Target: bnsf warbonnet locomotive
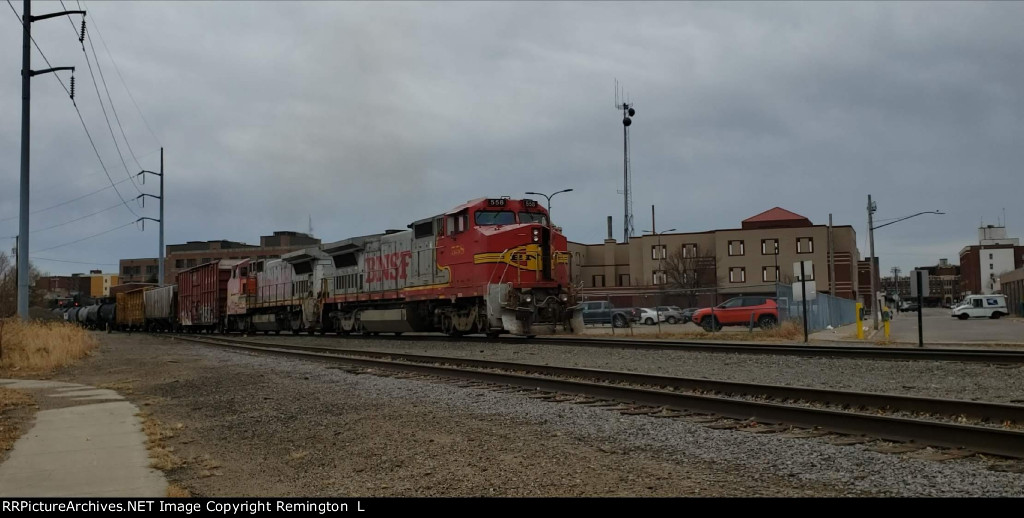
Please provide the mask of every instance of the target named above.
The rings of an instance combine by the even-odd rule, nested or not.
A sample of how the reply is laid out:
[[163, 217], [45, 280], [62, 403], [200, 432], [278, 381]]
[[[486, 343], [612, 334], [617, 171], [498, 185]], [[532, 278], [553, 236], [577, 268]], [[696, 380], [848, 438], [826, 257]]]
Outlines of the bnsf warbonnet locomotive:
[[[360, 333], [440, 331], [452, 335], [483, 333], [493, 337], [505, 332], [525, 336], [578, 329], [572, 309], [576, 304], [576, 294], [570, 289], [567, 239], [549, 225], [547, 211], [534, 200], [499, 198], [473, 200], [446, 213], [413, 222], [408, 229], [352, 238], [287, 254], [280, 259], [220, 263], [214, 271], [217, 285], [226, 284], [226, 303], [223, 318], [216, 315], [218, 308], [200, 308], [180, 285], [179, 309], [182, 327], [203, 324], [230, 331], [292, 331]], [[200, 282], [191, 278], [199, 267], [179, 274], [179, 284]]]

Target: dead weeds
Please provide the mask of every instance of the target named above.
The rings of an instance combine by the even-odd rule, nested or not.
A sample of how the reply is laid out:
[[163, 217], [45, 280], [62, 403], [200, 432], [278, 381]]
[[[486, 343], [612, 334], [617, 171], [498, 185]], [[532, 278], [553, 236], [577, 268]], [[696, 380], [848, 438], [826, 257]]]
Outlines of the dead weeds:
[[29, 421], [37, 408], [33, 397], [28, 393], [14, 389], [0, 388], [0, 454], [11, 449], [22, 433], [24, 424]]
[[62, 322], [22, 322], [17, 319], [5, 319], [0, 326], [0, 373], [24, 375], [51, 371], [57, 368], [68, 366], [88, 354], [98, 346], [98, 341], [84, 329], [78, 326]]

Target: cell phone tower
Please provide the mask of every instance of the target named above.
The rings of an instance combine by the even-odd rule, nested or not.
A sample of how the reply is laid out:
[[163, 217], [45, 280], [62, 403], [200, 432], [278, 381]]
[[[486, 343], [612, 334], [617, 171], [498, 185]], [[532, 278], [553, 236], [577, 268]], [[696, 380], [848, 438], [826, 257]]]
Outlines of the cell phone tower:
[[635, 115], [634, 103], [629, 100], [627, 95], [622, 95], [620, 87], [617, 80], [615, 82], [615, 107], [623, 112], [623, 117], [622, 121], [624, 134], [624, 160], [623, 165], [624, 169], [622, 194], [624, 195], [624, 229], [623, 242], [627, 244], [634, 229], [633, 224], [632, 199], [631, 176], [629, 154], [629, 128], [632, 121], [631, 117]]

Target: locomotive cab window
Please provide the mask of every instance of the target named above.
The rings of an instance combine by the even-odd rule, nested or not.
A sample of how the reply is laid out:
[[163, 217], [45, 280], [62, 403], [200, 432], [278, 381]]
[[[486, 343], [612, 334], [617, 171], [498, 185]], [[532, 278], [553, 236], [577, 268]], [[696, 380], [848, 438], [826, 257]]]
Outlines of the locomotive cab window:
[[468, 211], [464, 210], [456, 214], [448, 216], [448, 235], [454, 235], [465, 231], [467, 228]]
[[520, 223], [537, 223], [542, 225], [546, 225], [547, 223], [546, 215], [542, 213], [530, 212], [519, 212], [519, 219]]
[[510, 211], [479, 211], [475, 213], [475, 225], [480, 226], [509, 225], [516, 223], [516, 217], [514, 212]]

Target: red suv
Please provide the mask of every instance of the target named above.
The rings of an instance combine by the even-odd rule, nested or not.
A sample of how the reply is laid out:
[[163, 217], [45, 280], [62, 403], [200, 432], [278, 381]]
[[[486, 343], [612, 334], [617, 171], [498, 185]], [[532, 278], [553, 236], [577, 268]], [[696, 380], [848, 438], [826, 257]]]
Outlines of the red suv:
[[732, 298], [713, 308], [701, 308], [693, 314], [692, 321], [707, 331], [717, 330], [724, 326], [750, 325], [752, 316], [754, 321], [760, 328], [769, 328], [775, 326], [779, 320], [777, 302], [772, 298], [761, 296], [744, 296]]

